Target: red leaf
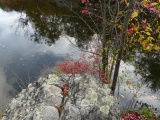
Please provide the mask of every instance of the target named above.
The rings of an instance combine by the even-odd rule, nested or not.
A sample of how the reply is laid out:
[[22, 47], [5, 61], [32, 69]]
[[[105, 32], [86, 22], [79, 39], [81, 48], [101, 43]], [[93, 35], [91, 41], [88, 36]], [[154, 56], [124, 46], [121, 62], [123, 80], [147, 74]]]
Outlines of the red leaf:
[[149, 3], [146, 3], [145, 7], [148, 8], [150, 8], [151, 7]]
[[142, 25], [142, 28], [145, 29], [146, 29], [146, 25]]
[[129, 34], [133, 34], [133, 28], [131, 28], [127, 30], [128, 35]]
[[86, 9], [82, 10], [81, 9], [81, 13], [87, 13], [89, 11]]
[[82, 0], [82, 3], [89, 2], [89, 0]]
[[156, 8], [148, 8], [151, 10], [155, 12], [157, 12]]
[[146, 20], [142, 20], [143, 23], [146, 23]]

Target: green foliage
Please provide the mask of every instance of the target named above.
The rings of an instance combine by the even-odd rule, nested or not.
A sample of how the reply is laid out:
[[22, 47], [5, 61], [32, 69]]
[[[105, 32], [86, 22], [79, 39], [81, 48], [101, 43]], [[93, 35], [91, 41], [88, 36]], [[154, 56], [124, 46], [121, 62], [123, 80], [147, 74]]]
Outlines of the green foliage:
[[152, 117], [154, 113], [148, 108], [145, 107], [140, 110], [140, 114], [142, 115], [144, 119], [151, 120], [151, 116]]
[[55, 74], [58, 76], [59, 75], [63, 73], [57, 69], [56, 70]]

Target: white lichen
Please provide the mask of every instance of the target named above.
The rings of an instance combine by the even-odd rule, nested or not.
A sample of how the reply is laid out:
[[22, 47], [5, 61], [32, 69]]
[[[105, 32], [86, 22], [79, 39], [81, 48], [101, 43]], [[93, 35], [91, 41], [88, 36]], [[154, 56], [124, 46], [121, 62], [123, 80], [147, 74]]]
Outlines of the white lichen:
[[111, 104], [112, 106], [114, 102], [114, 98], [111, 96], [106, 96], [102, 98], [102, 100], [105, 104], [106, 103], [111, 106]]
[[92, 92], [91, 95], [91, 99], [95, 101], [97, 101], [97, 99], [98, 97], [96, 92]]
[[69, 108], [71, 105], [71, 103], [69, 102], [66, 103], [66, 108]]
[[49, 75], [49, 80], [48, 78], [47, 83], [48, 85], [53, 84], [58, 84], [59, 82], [59, 77], [57, 75], [53, 74], [54, 75]]
[[81, 102], [80, 106], [89, 106], [90, 104], [90, 103], [87, 99], [83, 99]]
[[105, 105], [105, 106], [100, 107], [100, 111], [104, 113], [104, 114], [108, 114], [109, 112], [109, 106]]

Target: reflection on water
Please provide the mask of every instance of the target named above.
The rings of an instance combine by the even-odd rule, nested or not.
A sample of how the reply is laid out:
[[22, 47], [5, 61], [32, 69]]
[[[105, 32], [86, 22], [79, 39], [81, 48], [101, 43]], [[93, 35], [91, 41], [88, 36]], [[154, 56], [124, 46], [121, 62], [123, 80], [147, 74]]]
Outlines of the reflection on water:
[[155, 91], [159, 89], [160, 89], [160, 55], [158, 54], [153, 54], [147, 53], [143, 55], [144, 57], [140, 59], [142, 60], [138, 61], [137, 60], [138, 65], [136, 71], [137, 73], [141, 74], [143, 83], [145, 83], [147, 86], [148, 87]]
[[[49, 51], [47, 52], [49, 53], [37, 53], [33, 55], [26, 58], [20, 58], [16, 57], [17, 55], [16, 56], [12, 58], [12, 63], [6, 65], [4, 69], [5, 71], [7, 83], [11, 84], [16, 89], [19, 91], [23, 88], [26, 88], [27, 84], [34, 81], [38, 79], [39, 75], [41, 74], [41, 70], [46, 69], [46, 70], [50, 68], [54, 67], [55, 63], [59, 60], [63, 59], [65, 57], [63, 56], [58, 56], [54, 54]], [[22, 80], [23, 82], [20, 81]], [[22, 56], [21, 54], [20, 56]], [[16, 80], [16, 84], [15, 82]]]
[[[6, 9], [10, 11], [17, 11], [21, 13], [20, 17], [17, 21], [17, 31], [21, 31], [22, 28], [25, 29], [27, 36], [29, 36], [31, 41], [32, 40], [38, 43], [45, 43], [49, 45], [53, 44], [58, 40], [60, 35], [65, 31], [66, 34], [72, 37], [75, 37], [77, 46], [81, 47], [85, 47], [83, 45], [84, 41], [86, 43], [90, 40], [90, 36], [93, 35], [93, 31], [89, 29], [88, 28], [84, 21], [83, 21], [74, 14], [63, 4], [59, 2], [38, 0], [37, 1], [29, 0], [20, 0], [10, 1], [7, 3], [3, 0], [2, 1], [2, 5], [7, 6]], [[96, 33], [96, 30], [98, 26], [94, 26], [92, 22], [90, 23], [89, 21], [88, 25], [94, 27], [92, 28]], [[34, 30], [31, 34], [29, 28], [31, 25], [34, 29]], [[86, 20], [88, 18], [82, 17]], [[77, 10], [74, 9], [76, 12]]]
[[[141, 85], [141, 86], [136, 95], [137, 95], [137, 99], [136, 97], [135, 100], [142, 101], [145, 103], [154, 107], [157, 108], [157, 112], [160, 113], [160, 90], [158, 90], [155, 92], [148, 88], [146, 84], [143, 84], [142, 78], [141, 74], [137, 74], [137, 76], [134, 72], [136, 68], [131, 64], [129, 63], [124, 63], [122, 60], [121, 65], [121, 67], [119, 73], [119, 81], [118, 83], [120, 88], [119, 89], [117, 85], [116, 91], [120, 91], [119, 92], [120, 95], [118, 99], [121, 104], [120, 105], [121, 108], [128, 107], [129, 103], [130, 103], [132, 98], [136, 92], [135, 91], [134, 93], [135, 89], [131, 89], [134, 83], [135, 84], [140, 83]], [[127, 81], [130, 80], [132, 81], [132, 84], [130, 84], [126, 85], [126, 81]], [[115, 96], [117, 96], [116, 94]]]
[[[26, 87], [28, 82], [32, 82], [38, 79], [38, 77], [46, 72], [52, 72], [54, 66], [57, 61], [65, 59], [67, 57], [77, 58], [81, 52], [74, 48], [70, 42], [66, 39], [66, 36], [61, 35], [54, 45], [48, 46], [49, 45], [43, 43], [39, 44], [35, 43], [34, 41], [30, 41], [30, 37], [25, 36], [25, 31], [16, 31], [17, 27], [15, 24], [20, 15], [22, 14], [14, 12], [8, 12], [10, 13], [5, 12], [0, 9], [0, 17], [1, 15], [0, 24], [0, 77], [0, 98], [4, 98], [0, 100], [0, 105], [1, 107], [4, 101], [5, 101], [15, 94], [16, 92], [21, 90], [21, 86], [22, 88]], [[74, 38], [68, 37], [74, 44], [75, 42]], [[30, 27], [30, 32], [34, 32], [34, 28]], [[0, 107], [0, 110], [4, 108]], [[75, 54], [76, 52], [76, 55], [72, 55]], [[19, 82], [19, 84], [16, 83]]]

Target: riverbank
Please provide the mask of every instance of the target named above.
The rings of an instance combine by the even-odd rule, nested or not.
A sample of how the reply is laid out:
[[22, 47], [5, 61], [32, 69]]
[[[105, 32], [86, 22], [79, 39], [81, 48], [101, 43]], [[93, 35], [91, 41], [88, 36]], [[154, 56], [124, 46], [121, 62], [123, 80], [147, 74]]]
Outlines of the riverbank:
[[47, 78], [41, 78], [37, 81], [32, 84], [29, 84], [27, 89], [23, 89], [21, 93], [14, 98], [9, 105], [9, 107], [3, 115], [2, 120], [23, 120], [21, 119], [30, 120], [30, 119], [37, 120], [79, 120], [83, 119], [88, 120], [118, 120], [121, 118], [119, 117], [120, 111], [117, 105], [115, 98], [110, 94], [110, 90], [108, 84], [104, 84], [93, 76], [86, 74], [82, 75], [76, 74], [77, 75], [67, 74], [62, 74], [58, 76], [54, 74], [50, 74]]

